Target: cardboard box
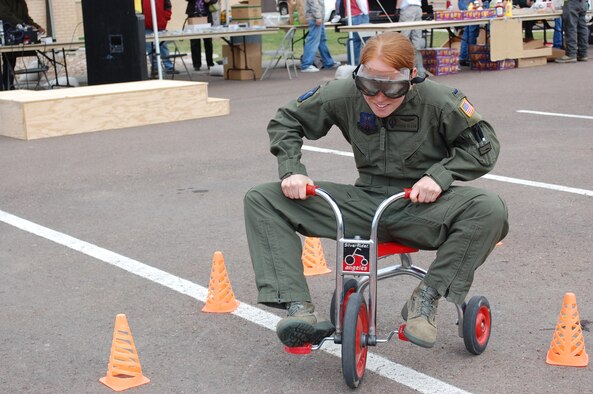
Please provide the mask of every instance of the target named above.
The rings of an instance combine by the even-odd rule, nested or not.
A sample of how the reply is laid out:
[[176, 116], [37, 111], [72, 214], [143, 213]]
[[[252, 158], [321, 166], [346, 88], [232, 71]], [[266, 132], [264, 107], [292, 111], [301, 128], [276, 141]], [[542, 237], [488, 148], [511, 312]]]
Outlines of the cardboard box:
[[434, 48], [422, 49], [420, 53], [424, 56], [422, 57], [431, 58], [448, 56], [459, 57], [459, 49], [457, 48], [449, 48], [443, 47], [445, 48]]
[[522, 41], [523, 31], [521, 21], [517, 19], [505, 18], [494, 18], [490, 24], [490, 38], [489, 42], [490, 46], [490, 53], [491, 59], [495, 61], [507, 59], [514, 59], [523, 57], [523, 45]]
[[246, 19], [238, 18], [240, 19], [234, 18], [232, 19], [233, 23], [241, 24], [245, 24], [248, 26], [264, 26], [264, 22], [263, 17], [259, 17], [261, 18], [244, 18]]
[[454, 36], [450, 39], [449, 39], [442, 44], [442, 47], [445, 47], [457, 49], [459, 51], [461, 47], [461, 44], [462, 40], [460, 37]]
[[469, 56], [469, 60], [472, 61], [478, 61], [482, 60], [486, 61], [490, 61], [490, 57], [489, 53], [470, 53]]
[[514, 59], [503, 59], [505, 60], [493, 61], [471, 61], [471, 69], [481, 71], [494, 71], [511, 69], [516, 67], [516, 63]]
[[565, 50], [558, 48], [552, 48], [552, 53], [551, 55], [547, 57], [548, 61], [552, 61], [552, 62], [557, 58], [561, 57], [565, 55]]
[[545, 46], [543, 40], [534, 40], [523, 43], [523, 52], [520, 58], [543, 57], [547, 57], [552, 55], [552, 48]]
[[[253, 72], [255, 72], [255, 78], [258, 79], [262, 76], [262, 49], [261, 44], [246, 44], [246, 46], [240, 45], [233, 45], [233, 52], [228, 44], [222, 47], [224, 78], [229, 79], [243, 80], [244, 79], [253, 79]], [[233, 54], [234, 56], [234, 65], [233, 62]]]
[[462, 11], [436, 11], [435, 10], [434, 15], [435, 20], [439, 21], [446, 20], [461, 20], [463, 19], [463, 15]]
[[426, 70], [427, 70], [434, 75], [438, 75], [437, 76], [441, 75], [456, 74], [458, 71], [458, 64], [444, 64], [440, 65], [431, 65], [425, 66]]
[[468, 52], [471, 54], [490, 54], [490, 46], [488, 45], [477, 44], [473, 45], [469, 45], [468, 48]]
[[262, 5], [262, 1], [260, 0], [242, 0], [235, 4], [238, 4], [236, 5], [253, 6], [260, 6]]
[[546, 55], [541, 57], [536, 57], [522, 58], [518, 59], [517, 63], [517, 67], [520, 68], [530, 67], [537, 66], [546, 65], [547, 63], [547, 59]]
[[189, 17], [188, 20], [188, 25], [194, 25], [207, 24], [208, 22], [207, 17]]
[[424, 66], [433, 65], [438, 65], [453, 64], [457, 65], [459, 61], [459, 57], [447, 56], [441, 56], [437, 57], [429, 57], [423, 58], [423, 62]]
[[482, 11], [480, 10], [469, 10], [465, 11], [462, 11], [463, 15], [463, 19], [478, 19], [482, 18]]
[[258, 18], [262, 19], [262, 13], [261, 6], [254, 6], [236, 5], [231, 7], [231, 13], [232, 21], [236, 21], [248, 19]]
[[257, 75], [257, 73], [254, 74], [255, 71], [249, 70], [240, 70], [232, 69], [227, 72], [225, 72], [225, 74], [224, 78], [230, 80], [256, 80], [260, 78], [261, 77]]
[[[298, 24], [303, 25], [307, 25], [308, 23], [305, 13], [305, 0], [288, 0], [288, 14], [289, 18], [288, 23], [292, 25], [294, 24], [293, 15], [296, 8], [299, 18]], [[327, 0], [330, 1], [332, 0]]]

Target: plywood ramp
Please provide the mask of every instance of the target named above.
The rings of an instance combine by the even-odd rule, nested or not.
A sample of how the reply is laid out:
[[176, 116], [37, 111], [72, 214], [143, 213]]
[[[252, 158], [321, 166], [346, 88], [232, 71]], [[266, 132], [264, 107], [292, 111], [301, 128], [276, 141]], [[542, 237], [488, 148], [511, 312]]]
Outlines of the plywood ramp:
[[228, 99], [208, 98], [207, 83], [165, 80], [144, 81], [41, 91], [20, 90], [0, 92], [0, 135], [27, 140], [41, 138], [131, 127], [201, 118], [226, 115], [230, 114], [230, 104]]

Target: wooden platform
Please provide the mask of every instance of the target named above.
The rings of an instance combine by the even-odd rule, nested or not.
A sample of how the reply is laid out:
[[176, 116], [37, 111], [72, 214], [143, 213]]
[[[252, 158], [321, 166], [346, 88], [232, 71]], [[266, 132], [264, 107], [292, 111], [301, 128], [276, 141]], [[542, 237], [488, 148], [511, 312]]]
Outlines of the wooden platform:
[[18, 90], [0, 92], [0, 135], [26, 140], [154, 124], [225, 115], [230, 113], [229, 99], [209, 98], [207, 92], [207, 83], [166, 80], [144, 81], [41, 91]]

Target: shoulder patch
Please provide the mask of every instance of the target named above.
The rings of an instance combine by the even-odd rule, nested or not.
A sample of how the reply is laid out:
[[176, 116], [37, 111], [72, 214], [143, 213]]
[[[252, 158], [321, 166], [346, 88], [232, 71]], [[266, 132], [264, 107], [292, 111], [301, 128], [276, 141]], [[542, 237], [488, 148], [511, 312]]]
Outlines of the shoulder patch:
[[475, 111], [474, 108], [468, 100], [464, 97], [459, 106], [459, 108], [468, 118], [472, 117]]
[[317, 92], [320, 88], [320, 86], [316, 86], [318, 87], [313, 88], [307, 92], [298, 97], [297, 102], [300, 103], [301, 103], [308, 99], [317, 93]]

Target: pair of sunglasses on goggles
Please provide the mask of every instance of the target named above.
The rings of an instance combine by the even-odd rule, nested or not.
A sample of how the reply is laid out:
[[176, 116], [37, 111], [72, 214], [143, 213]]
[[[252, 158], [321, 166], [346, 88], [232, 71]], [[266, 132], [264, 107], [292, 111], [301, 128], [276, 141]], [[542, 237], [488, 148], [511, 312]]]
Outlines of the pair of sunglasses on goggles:
[[410, 73], [410, 69], [403, 69], [399, 70], [399, 74], [395, 73], [389, 73], [392, 75], [374, 75], [361, 64], [353, 71], [352, 76], [355, 81], [356, 86], [361, 93], [366, 96], [376, 96], [380, 91], [387, 97], [393, 99], [399, 98], [406, 95], [406, 93], [411, 89]]

